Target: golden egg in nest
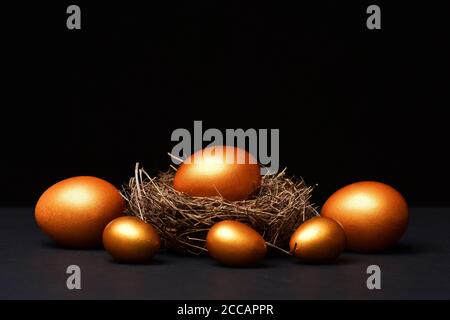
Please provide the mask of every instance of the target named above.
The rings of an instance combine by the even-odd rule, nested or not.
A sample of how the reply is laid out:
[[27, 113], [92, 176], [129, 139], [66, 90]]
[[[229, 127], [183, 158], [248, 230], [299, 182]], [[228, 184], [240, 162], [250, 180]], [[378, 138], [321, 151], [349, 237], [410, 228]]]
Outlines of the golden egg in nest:
[[229, 146], [217, 146], [206, 148], [195, 153], [188, 158], [183, 163], [178, 169], [174, 178], [174, 188], [189, 195], [201, 197], [220, 196], [230, 201], [244, 200], [249, 198], [261, 184], [260, 166], [252, 155], [243, 149]]
[[308, 220], [298, 227], [290, 239], [290, 249], [291, 253], [304, 262], [313, 263], [327, 263], [336, 260], [345, 248], [346, 240], [344, 231], [340, 225], [332, 219], [320, 217], [315, 217]]
[[106, 227], [103, 233], [103, 245], [107, 252], [117, 261], [121, 262], [136, 263], [145, 262], [151, 259], [157, 252], [160, 248], [161, 243], [160, 238], [156, 230], [149, 224], [136, 217], [126, 216], [117, 218], [109, 223]]
[[267, 250], [266, 243], [259, 233], [247, 225], [240, 222], [230, 220], [226, 220], [214, 224], [207, 234], [206, 243], [209, 255], [222, 264], [230, 266], [247, 266], [255, 263], [263, 258], [266, 254]]
[[383, 250], [395, 244], [401, 237], [406, 229], [408, 221], [408, 206], [402, 195], [396, 190], [390, 186], [379, 182], [371, 181], [364, 181], [351, 184], [340, 189], [331, 195], [322, 208], [321, 213], [322, 216], [331, 218], [339, 222], [345, 231], [347, 240], [347, 249], [359, 252], [371, 252]]
[[80, 176], [63, 180], [55, 184], [49, 188], [42, 194], [37, 203], [35, 209], [35, 218], [39, 227], [56, 242], [62, 246], [83, 248], [101, 245], [103, 231], [106, 225], [112, 220], [122, 215], [125, 209], [125, 203], [119, 192], [113, 185], [106, 181], [99, 178], [87, 176]]

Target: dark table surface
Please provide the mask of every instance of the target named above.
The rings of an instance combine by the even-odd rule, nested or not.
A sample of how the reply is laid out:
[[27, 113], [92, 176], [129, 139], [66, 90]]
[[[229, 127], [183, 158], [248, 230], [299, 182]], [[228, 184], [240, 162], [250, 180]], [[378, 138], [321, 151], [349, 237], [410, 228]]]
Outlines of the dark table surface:
[[[7, 299], [450, 299], [450, 208], [413, 208], [407, 232], [399, 244], [388, 252], [377, 254], [366, 254], [344, 253], [334, 265], [304, 265], [287, 256], [273, 255], [265, 259], [261, 265], [251, 268], [229, 268], [219, 265], [207, 256], [196, 257], [182, 256], [166, 252], [159, 253], [154, 262], [146, 265], [127, 265], [113, 262], [105, 251], [100, 249], [83, 251], [63, 249], [54, 245], [36, 226], [32, 208], [1, 208], [0, 213], [1, 240], [0, 245], [0, 299]], [[74, 264], [81, 267], [81, 290], [68, 290], [66, 286], [66, 267]], [[377, 264], [381, 269], [381, 290], [368, 290], [366, 284], [368, 265]]]

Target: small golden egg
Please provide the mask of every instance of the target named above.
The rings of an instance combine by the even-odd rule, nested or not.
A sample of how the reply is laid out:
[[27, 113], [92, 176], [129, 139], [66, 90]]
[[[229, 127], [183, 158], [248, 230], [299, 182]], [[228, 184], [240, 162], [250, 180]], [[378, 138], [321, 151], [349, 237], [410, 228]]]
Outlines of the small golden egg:
[[156, 230], [149, 224], [136, 217], [124, 216], [111, 221], [106, 227], [103, 233], [103, 243], [106, 250], [116, 261], [133, 263], [145, 262], [152, 258], [160, 248], [160, 238]]
[[347, 249], [359, 252], [371, 252], [383, 250], [396, 243], [401, 237], [406, 229], [408, 221], [408, 206], [404, 198], [397, 190], [383, 183], [371, 181], [364, 181], [351, 184], [336, 191], [325, 203], [321, 211], [322, 216], [331, 218], [339, 222], [345, 231], [347, 240]]
[[174, 188], [189, 195], [202, 197], [211, 196], [220, 196], [228, 200], [233, 201], [244, 200], [249, 198], [261, 184], [260, 167], [255, 158], [245, 150], [229, 146], [218, 146], [214, 147], [209, 147], [199, 151], [190, 156], [178, 169], [174, 178]]
[[342, 252], [345, 248], [346, 239], [344, 231], [340, 225], [335, 221], [331, 219], [320, 217], [315, 217], [308, 220], [298, 227], [290, 239], [290, 251], [303, 262], [316, 263], [326, 263], [334, 261]]
[[87, 176], [80, 176], [63, 180], [55, 184], [49, 188], [42, 194], [37, 203], [35, 209], [35, 218], [39, 227], [55, 241], [61, 245], [71, 247], [93, 247], [101, 244], [103, 231], [106, 225], [112, 220], [122, 215], [125, 209], [125, 203], [119, 192], [113, 185], [106, 181], [99, 178]]
[[224, 265], [233, 266], [246, 266], [255, 263], [263, 258], [266, 254], [267, 248], [264, 240], [259, 233], [250, 227], [240, 222], [227, 220], [214, 224], [207, 234], [206, 245], [210, 256]]

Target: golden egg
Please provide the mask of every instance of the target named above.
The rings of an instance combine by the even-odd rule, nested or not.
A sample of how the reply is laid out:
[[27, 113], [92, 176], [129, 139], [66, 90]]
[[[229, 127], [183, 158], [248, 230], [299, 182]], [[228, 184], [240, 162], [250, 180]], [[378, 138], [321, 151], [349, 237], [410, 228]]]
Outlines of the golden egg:
[[87, 176], [79, 176], [60, 181], [45, 191], [39, 199], [35, 208], [35, 218], [39, 227], [55, 241], [61, 245], [71, 247], [93, 247], [101, 244], [103, 230], [108, 223], [115, 218], [121, 215], [125, 209], [125, 203], [119, 192], [113, 185], [106, 181], [99, 178]]
[[261, 184], [260, 166], [252, 155], [243, 149], [227, 146], [219, 146], [215, 147], [209, 147], [199, 151], [190, 156], [177, 170], [174, 180], [174, 188], [189, 195], [202, 197], [211, 196], [221, 196], [226, 199], [232, 201], [243, 200], [248, 199]]
[[103, 244], [106, 250], [116, 261], [134, 263], [145, 262], [151, 259], [157, 252], [160, 248], [161, 243], [160, 238], [156, 230], [149, 224], [136, 217], [124, 216], [111, 221], [106, 227], [103, 233]]
[[267, 248], [264, 239], [252, 228], [242, 223], [236, 221], [226, 220], [214, 224], [207, 234], [206, 245], [210, 256], [225, 265], [232, 266], [246, 266], [255, 263], [263, 258], [266, 254]]
[[326, 202], [321, 211], [322, 216], [331, 218], [339, 222], [345, 231], [347, 240], [347, 249], [360, 252], [371, 252], [383, 250], [396, 243], [401, 237], [406, 230], [408, 219], [408, 206], [402, 195], [395, 189], [385, 184], [371, 181], [364, 181], [351, 184], [335, 192]]
[[346, 239], [344, 231], [340, 225], [332, 219], [320, 217], [315, 217], [308, 220], [298, 227], [290, 239], [290, 251], [302, 261], [312, 263], [326, 263], [334, 261], [342, 252], [345, 249]]

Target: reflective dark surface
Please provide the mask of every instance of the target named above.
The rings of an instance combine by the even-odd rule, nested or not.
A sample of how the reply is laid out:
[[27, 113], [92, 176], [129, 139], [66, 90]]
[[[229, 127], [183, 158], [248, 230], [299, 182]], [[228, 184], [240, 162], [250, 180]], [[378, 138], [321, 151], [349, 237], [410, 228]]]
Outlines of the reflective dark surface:
[[[363, 299], [450, 298], [450, 239], [448, 232], [450, 217], [448, 208], [412, 209], [410, 223], [405, 236], [399, 244], [388, 252], [372, 255], [344, 253], [335, 265], [306, 265], [298, 263], [294, 258], [271, 254], [256, 267], [248, 268], [235, 268], [223, 267], [207, 256], [195, 257], [181, 256], [165, 252], [158, 254], [152, 263], [143, 265], [116, 264], [103, 249], [95, 249], [86, 251], [62, 249], [53, 244], [35, 225], [32, 208], [1, 208], [0, 213], [1, 240], [0, 245], [0, 299], [30, 298], [35, 299], [153, 299]], [[375, 263], [381, 267], [381, 290], [368, 290], [366, 286], [366, 267]], [[79, 265], [81, 269], [81, 291], [66, 289], [66, 267], [73, 264]]]

